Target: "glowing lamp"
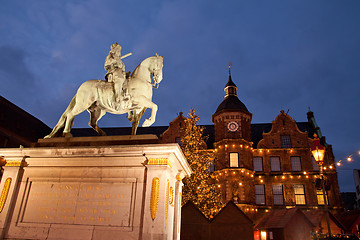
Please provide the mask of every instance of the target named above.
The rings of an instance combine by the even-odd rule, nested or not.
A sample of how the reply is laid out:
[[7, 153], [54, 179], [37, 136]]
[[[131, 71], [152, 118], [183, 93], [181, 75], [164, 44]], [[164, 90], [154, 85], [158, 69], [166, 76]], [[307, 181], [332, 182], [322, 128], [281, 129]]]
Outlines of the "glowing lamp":
[[323, 163], [325, 152], [325, 147], [320, 144], [320, 139], [315, 135], [314, 134], [315, 138], [313, 139], [313, 143], [311, 147], [311, 151], [317, 164], [321, 166]]

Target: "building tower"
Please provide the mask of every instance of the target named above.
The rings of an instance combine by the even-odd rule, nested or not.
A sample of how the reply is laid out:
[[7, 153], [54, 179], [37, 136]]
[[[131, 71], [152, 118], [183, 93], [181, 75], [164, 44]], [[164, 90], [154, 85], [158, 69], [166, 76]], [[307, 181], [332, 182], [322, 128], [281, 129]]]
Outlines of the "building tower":
[[218, 149], [218, 160], [215, 165], [215, 169], [218, 170], [226, 168], [233, 168], [244, 167], [248, 169], [252, 169], [252, 165], [249, 161], [251, 152], [250, 150], [252, 146], [251, 137], [251, 123], [252, 115], [245, 106], [243, 102], [240, 101], [237, 95], [237, 88], [231, 77], [230, 66], [229, 68], [229, 76], [228, 81], [224, 88], [225, 94], [224, 100], [220, 104], [212, 117], [214, 123], [215, 137], [215, 141], [214, 145], [215, 149]]
[[229, 77], [224, 89], [225, 93], [225, 97], [218, 107], [212, 118], [214, 125], [214, 131], [215, 138], [214, 147], [216, 152], [215, 167], [215, 173], [218, 186], [222, 194], [224, 202], [232, 200], [244, 209], [250, 208], [249, 204], [255, 204], [254, 181], [254, 174], [252, 160], [251, 124], [252, 115], [245, 106], [239, 99], [237, 95], [237, 88], [232, 79], [229, 66]]

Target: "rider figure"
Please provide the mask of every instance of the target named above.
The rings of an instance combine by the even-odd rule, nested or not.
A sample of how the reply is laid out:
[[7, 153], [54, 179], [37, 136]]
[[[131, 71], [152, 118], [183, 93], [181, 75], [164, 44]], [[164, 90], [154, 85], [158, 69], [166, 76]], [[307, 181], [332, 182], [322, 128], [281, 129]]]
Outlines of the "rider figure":
[[125, 66], [121, 59], [121, 47], [122, 46], [117, 43], [111, 45], [111, 49], [105, 61], [104, 68], [108, 71], [105, 76], [105, 79], [109, 82], [113, 82], [114, 84], [114, 94], [115, 100], [118, 104], [120, 102], [122, 108], [124, 108], [128, 107], [130, 101], [130, 97], [127, 92], [127, 89], [123, 89], [123, 84], [126, 78]]

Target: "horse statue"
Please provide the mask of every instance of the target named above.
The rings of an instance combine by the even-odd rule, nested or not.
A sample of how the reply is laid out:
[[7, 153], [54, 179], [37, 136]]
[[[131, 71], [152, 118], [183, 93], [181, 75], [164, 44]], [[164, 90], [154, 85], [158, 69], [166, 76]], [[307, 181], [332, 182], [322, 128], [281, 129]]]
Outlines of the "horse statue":
[[158, 88], [159, 84], [162, 80], [163, 58], [156, 53], [156, 55], [145, 59], [138, 65], [131, 75], [127, 77], [123, 85], [123, 89], [126, 89], [130, 97], [129, 104], [125, 105], [115, 101], [114, 94], [114, 83], [102, 80], [89, 80], [85, 82], [78, 88], [77, 92], [55, 126], [50, 134], [44, 138], [51, 138], [57, 135], [63, 127], [63, 136], [71, 136], [70, 131], [73, 125], [75, 116], [86, 110], [90, 113], [90, 119], [89, 124], [101, 137], [107, 134], [96, 124], [107, 112], [115, 114], [121, 114], [128, 113], [128, 118], [132, 125], [132, 135], [135, 135], [141, 118], [147, 108], [151, 108], [151, 116], [143, 122], [142, 126], [145, 127], [151, 126], [155, 121], [158, 106], [152, 101], [153, 88]]

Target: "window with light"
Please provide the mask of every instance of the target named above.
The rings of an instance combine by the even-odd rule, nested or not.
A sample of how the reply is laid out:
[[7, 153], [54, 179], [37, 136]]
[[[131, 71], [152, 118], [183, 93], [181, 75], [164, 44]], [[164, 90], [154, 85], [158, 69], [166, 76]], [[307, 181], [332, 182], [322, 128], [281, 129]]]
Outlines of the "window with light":
[[[323, 190], [321, 189], [317, 189], [316, 191], [317, 195], [317, 199], [318, 205], [325, 205], [325, 201], [323, 200], [325, 200], [323, 194]], [[328, 197], [326, 192], [325, 191], [325, 195], [328, 201]]]
[[295, 201], [296, 205], [304, 205], [306, 204], [305, 197], [304, 185], [296, 184], [294, 185]]
[[238, 159], [238, 153], [230, 153], [230, 167], [239, 167], [238, 161], [239, 157]]

